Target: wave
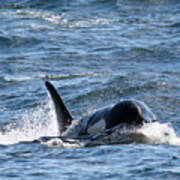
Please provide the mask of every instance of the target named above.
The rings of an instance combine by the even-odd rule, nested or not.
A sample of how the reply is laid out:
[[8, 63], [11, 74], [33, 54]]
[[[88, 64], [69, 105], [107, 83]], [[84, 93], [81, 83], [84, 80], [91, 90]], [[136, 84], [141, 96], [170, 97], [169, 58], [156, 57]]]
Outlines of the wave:
[[25, 81], [29, 81], [32, 77], [25, 76], [21, 75], [22, 76], [18, 75], [7, 75], [3, 77], [0, 77], [0, 79], [4, 79], [2, 80], [9, 82], [13, 81], [14, 83], [14, 81], [17, 82]]
[[37, 142], [46, 145], [56, 147], [63, 147], [67, 148], [72, 147], [85, 147], [101, 145], [114, 144], [127, 144], [134, 143], [155, 144], [159, 144], [180, 145], [180, 137], [176, 133], [169, 123], [164, 124], [159, 122], [157, 122], [146, 124], [140, 128], [136, 128], [130, 127], [130, 128], [119, 126], [104, 132], [102, 132], [92, 136], [71, 139], [63, 137], [58, 137], [58, 126], [56, 121], [56, 117], [53, 105], [49, 97], [35, 109], [24, 112], [21, 116], [18, 121], [7, 125], [5, 127], [1, 127], [0, 136], [0, 144], [4, 145], [13, 144], [26, 141], [27, 142]]
[[[7, 16], [11, 15], [18, 20], [28, 20], [26, 19], [32, 20], [36, 20], [29, 23], [27, 23], [26, 27], [28, 27], [32, 30], [37, 31], [44, 29], [51, 29], [53, 28], [49, 25], [58, 26], [56, 25], [63, 27], [71, 29], [77, 28], [97, 26], [107, 25], [117, 23], [117, 20], [111, 18], [103, 17], [105, 16], [100, 17], [96, 16], [92, 16], [87, 19], [84, 19], [74, 18], [74, 16], [71, 16], [71, 14], [63, 12], [59, 13], [59, 10], [58, 13], [45, 10], [25, 9], [19, 9], [16, 11], [12, 11], [4, 12], [0, 13], [0, 15]], [[17, 28], [23, 28], [23, 26], [17, 26], [17, 24], [13, 25]], [[42, 20], [40, 21], [44, 23], [38, 23], [37, 19], [38, 20]]]
[[151, 0], [135, 0], [137, 1], [129, 0], [125, 0], [127, 1], [121, 0], [117, 0], [116, 4], [119, 6], [125, 5], [138, 6], [145, 6], [143, 7], [147, 6], [145, 7], [154, 6], [159, 6], [157, 5], [161, 6], [165, 6], [180, 3], [176, 0], [157, 0], [159, 1]]
[[95, 135], [78, 139], [72, 139], [60, 137], [45, 137], [41, 138], [38, 142], [49, 146], [58, 147], [62, 147], [66, 148], [73, 147], [90, 147], [99, 145], [116, 144], [147, 144], [164, 144], [175, 145], [179, 146], [180, 144], [180, 137], [176, 134], [174, 130], [170, 125], [171, 124], [162, 124], [158, 122], [154, 123], [150, 123], [145, 125], [141, 128], [137, 129], [133, 128], [120, 127], [116, 127], [113, 129], [109, 130], [105, 132], [99, 133]]
[[87, 77], [92, 76], [98, 76], [103, 74], [100, 73], [90, 72], [87, 72], [83, 73], [79, 73], [65, 74], [54, 74], [42, 75], [38, 76], [43, 79], [48, 79], [52, 80], [61, 79], [67, 79], [79, 77], [82, 77], [89, 76]]
[[0, 80], [2, 81], [9, 82], [19, 82], [28, 81], [34, 79], [47, 79], [52, 80], [69, 79], [81, 77], [85, 77], [102, 76], [103, 74], [104, 73], [89, 72], [85, 72], [83, 73], [76, 73], [62, 74], [64, 73], [60, 74], [40, 74], [36, 76], [37, 75], [32, 76], [16, 75], [8, 75], [0, 76]]

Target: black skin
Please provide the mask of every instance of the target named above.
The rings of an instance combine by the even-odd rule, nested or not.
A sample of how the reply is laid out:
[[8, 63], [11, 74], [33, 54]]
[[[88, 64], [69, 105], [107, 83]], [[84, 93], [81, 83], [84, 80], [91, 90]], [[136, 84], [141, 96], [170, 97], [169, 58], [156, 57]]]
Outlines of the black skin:
[[[141, 107], [135, 102], [131, 100], [126, 100], [121, 102], [120, 102], [112, 107], [101, 110], [89, 116], [85, 117], [85, 119], [88, 119], [87, 126], [88, 127], [94, 124], [103, 119], [105, 122], [105, 129], [109, 129], [115, 126], [123, 124], [124, 125], [141, 126], [145, 123], [147, 123], [147, 122], [143, 117], [141, 113]], [[54, 103], [57, 116], [57, 120], [59, 127], [59, 131], [61, 135], [68, 127], [72, 122], [73, 119], [71, 115], [61, 97], [57, 91], [54, 87], [50, 82], [45, 82], [46, 86], [51, 96]]]
[[140, 111], [141, 111], [139, 106], [134, 102], [130, 100], [125, 100], [127, 101], [123, 101], [117, 104], [111, 108], [107, 108], [103, 110], [101, 110], [91, 115], [90, 119], [89, 117], [88, 125], [92, 125], [96, 123], [101, 119], [104, 119], [106, 123], [106, 129], [109, 129], [117, 125], [123, 124], [124, 125], [142, 126], [143, 124], [147, 122], [142, 116]]
[[120, 124], [134, 125], [139, 126], [143, 125], [144, 121], [145, 123], [146, 121], [142, 116], [140, 110], [136, 104], [134, 102], [130, 101], [123, 101], [114, 106], [109, 113], [109, 116], [107, 120], [106, 121], [106, 128], [108, 129]]

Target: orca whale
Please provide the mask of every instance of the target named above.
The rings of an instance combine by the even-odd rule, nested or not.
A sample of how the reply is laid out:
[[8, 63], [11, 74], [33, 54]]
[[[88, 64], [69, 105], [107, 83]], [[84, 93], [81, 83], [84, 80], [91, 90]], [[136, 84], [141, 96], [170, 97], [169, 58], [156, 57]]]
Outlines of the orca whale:
[[66, 106], [57, 90], [55, 88], [50, 82], [46, 81], [45, 84], [49, 92], [54, 104], [60, 136], [71, 137], [71, 138], [76, 137], [80, 137], [84, 135], [93, 135], [115, 127], [119, 125], [123, 125], [127, 127], [130, 126], [136, 127], [140, 127], [144, 125], [146, 123], [150, 123], [156, 121], [156, 117], [149, 107], [141, 101], [129, 99], [120, 101], [116, 104], [111, 107], [106, 108], [95, 112], [95, 113], [88, 115], [79, 120], [75, 120]]

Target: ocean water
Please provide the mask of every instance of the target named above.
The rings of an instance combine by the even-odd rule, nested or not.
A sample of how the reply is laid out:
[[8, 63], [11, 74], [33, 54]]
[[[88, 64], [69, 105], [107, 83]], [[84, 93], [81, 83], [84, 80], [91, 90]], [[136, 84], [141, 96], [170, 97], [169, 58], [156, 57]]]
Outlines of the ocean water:
[[[0, 179], [96, 179], [149, 180], [153, 179], [164, 180], [180, 180], [180, 175], [180, 72], [180, 2], [176, 0], [60, 0], [53, 1], [47, 0], [7, 0], [0, 2], [0, 165]], [[135, 132], [147, 136], [147, 141], [129, 141], [129, 136], [121, 137], [119, 143], [107, 144], [105, 138], [102, 144], [91, 144], [87, 147], [75, 146], [57, 147], [55, 142], [41, 142], [35, 141], [44, 136], [58, 136], [56, 120], [52, 103], [43, 84], [47, 79], [57, 87], [73, 116], [77, 119], [97, 110], [117, 103], [120, 99], [131, 98], [137, 99], [146, 103], [156, 115], [158, 119], [157, 123], [143, 127]]]

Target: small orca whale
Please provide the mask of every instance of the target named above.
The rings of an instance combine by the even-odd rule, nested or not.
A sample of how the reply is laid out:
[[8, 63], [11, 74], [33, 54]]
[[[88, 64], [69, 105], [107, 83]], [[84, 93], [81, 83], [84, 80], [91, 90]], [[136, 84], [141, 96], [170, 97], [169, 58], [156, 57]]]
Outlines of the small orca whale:
[[149, 123], [156, 121], [156, 117], [152, 112], [149, 107], [142, 102], [137, 100], [131, 100], [131, 99], [118, 102], [118, 103], [111, 107], [100, 110], [83, 118], [79, 120], [75, 120], [70, 113], [58, 92], [50, 82], [46, 81], [45, 84], [50, 94], [54, 104], [57, 119], [59, 131], [59, 135], [62, 136], [73, 138], [74, 137], [80, 137], [84, 135], [93, 135], [115, 127], [119, 125], [123, 125], [127, 127], [129, 126], [134, 127], [140, 127], [144, 125], [142, 124]]

